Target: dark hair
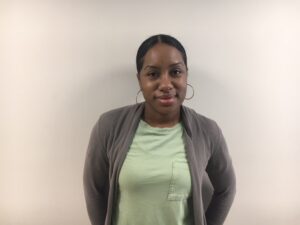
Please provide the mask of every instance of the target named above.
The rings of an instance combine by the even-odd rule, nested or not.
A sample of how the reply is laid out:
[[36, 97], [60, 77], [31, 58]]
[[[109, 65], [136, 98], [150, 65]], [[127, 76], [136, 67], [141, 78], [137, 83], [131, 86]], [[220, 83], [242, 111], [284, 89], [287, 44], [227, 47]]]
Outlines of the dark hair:
[[159, 35], [154, 35], [145, 40], [140, 46], [137, 52], [136, 59], [136, 66], [138, 74], [139, 74], [142, 68], [144, 60], [144, 57], [148, 51], [150, 49], [155, 45], [158, 43], [164, 43], [171, 46], [176, 48], [181, 54], [185, 64], [185, 65], [187, 69], [187, 58], [185, 50], [181, 43], [176, 39], [173, 37], [169, 35], [161, 34], [157, 34]]

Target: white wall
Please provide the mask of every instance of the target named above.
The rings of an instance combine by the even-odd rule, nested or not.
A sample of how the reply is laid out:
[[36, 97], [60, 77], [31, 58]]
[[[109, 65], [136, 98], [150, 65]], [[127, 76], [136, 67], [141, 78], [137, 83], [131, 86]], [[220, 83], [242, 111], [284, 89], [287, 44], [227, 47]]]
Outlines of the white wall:
[[129, 1], [122, 3], [114, 1], [79, 1], [2, 1], [0, 9], [0, 39], [1, 55], [0, 93], [1, 97], [0, 124], [0, 225], [40, 225], [69, 224], [76, 225], [89, 224], [83, 196], [82, 179], [83, 162], [91, 128], [101, 113], [116, 107], [134, 103], [138, 86], [135, 77], [135, 53], [140, 43], [151, 34], [164, 33], [173, 35], [183, 42], [188, 54], [189, 81], [195, 88], [195, 97], [185, 104], [214, 119], [220, 124], [227, 139], [237, 174], [238, 193], [225, 225], [295, 225], [300, 224], [300, 187], [299, 170], [300, 149], [298, 137], [300, 130], [300, 67], [299, 59], [300, 49], [300, 2], [293, 1]]

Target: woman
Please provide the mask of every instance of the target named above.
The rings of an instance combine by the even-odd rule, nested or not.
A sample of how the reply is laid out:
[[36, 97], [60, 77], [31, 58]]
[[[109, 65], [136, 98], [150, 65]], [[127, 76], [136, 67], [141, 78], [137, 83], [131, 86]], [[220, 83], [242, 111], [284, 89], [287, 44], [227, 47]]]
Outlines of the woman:
[[[92, 225], [222, 225], [232, 204], [235, 193], [235, 175], [229, 154], [221, 131], [215, 122], [182, 105], [186, 97], [187, 83], [187, 58], [184, 48], [179, 41], [169, 35], [155, 35], [144, 41], [138, 49], [136, 60], [137, 68], [137, 77], [145, 102], [116, 109], [103, 114], [93, 128], [87, 152], [84, 170], [84, 185], [86, 204]], [[207, 181], [207, 174], [213, 188], [211, 199], [206, 197], [202, 193]]]

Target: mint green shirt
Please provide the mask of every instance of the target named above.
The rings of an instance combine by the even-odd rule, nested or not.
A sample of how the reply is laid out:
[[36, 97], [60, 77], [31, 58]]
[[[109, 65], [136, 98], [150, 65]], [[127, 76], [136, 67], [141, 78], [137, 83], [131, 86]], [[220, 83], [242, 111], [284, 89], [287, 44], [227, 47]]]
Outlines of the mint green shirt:
[[134, 138], [121, 169], [119, 177], [119, 196], [114, 217], [114, 225], [192, 225], [190, 212], [187, 201], [191, 194], [191, 179], [182, 136], [182, 124], [180, 123], [170, 128], [160, 128], [152, 127], [142, 120], [140, 120], [139, 125]]

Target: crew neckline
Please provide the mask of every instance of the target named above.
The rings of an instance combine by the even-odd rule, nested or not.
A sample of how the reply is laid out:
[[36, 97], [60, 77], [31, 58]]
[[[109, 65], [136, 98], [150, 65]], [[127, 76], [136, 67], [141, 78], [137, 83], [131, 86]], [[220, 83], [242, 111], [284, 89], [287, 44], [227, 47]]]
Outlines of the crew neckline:
[[142, 119], [141, 118], [140, 122], [143, 127], [153, 130], [158, 131], [168, 131], [177, 129], [177, 128], [182, 126], [181, 122], [179, 122], [173, 126], [171, 127], [154, 127], [152, 126]]

